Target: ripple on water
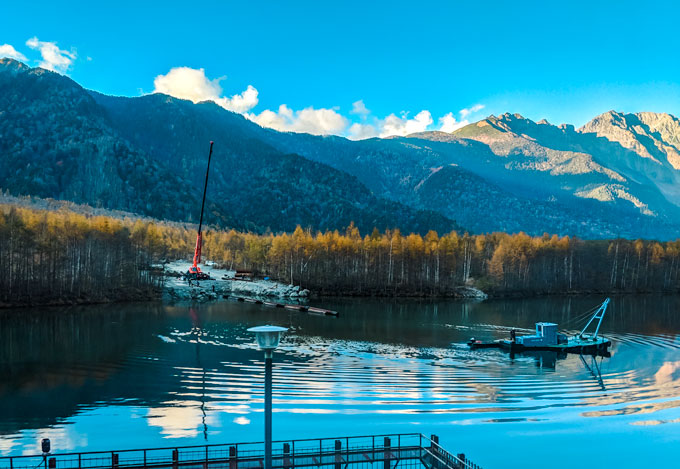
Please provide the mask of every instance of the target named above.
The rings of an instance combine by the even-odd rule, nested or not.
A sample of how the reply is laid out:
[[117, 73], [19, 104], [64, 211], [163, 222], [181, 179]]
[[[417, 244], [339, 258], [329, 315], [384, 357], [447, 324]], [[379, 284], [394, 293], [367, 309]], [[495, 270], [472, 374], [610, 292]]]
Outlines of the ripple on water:
[[[580, 413], [584, 417], [625, 415], [676, 407], [671, 404], [652, 403], [641, 407], [630, 404], [643, 400], [658, 400], [680, 395], [680, 378], [674, 368], [669, 370], [667, 379], [661, 380], [647, 368], [611, 366], [611, 358], [581, 357], [577, 355], [559, 356], [549, 352], [511, 356], [501, 351], [471, 351], [463, 344], [453, 344], [448, 348], [420, 348], [401, 345], [345, 340], [331, 340], [320, 337], [289, 334], [281, 348], [278, 357], [275, 386], [277, 408], [283, 412], [323, 412], [384, 414], [389, 413], [479, 413], [482, 422], [496, 423], [532, 420], [521, 417], [481, 417], [491, 412], [501, 414], [509, 412], [540, 411], [561, 407], [588, 407], [594, 410]], [[218, 368], [206, 371], [197, 367], [175, 367], [183, 386], [177, 398], [192, 398], [201, 389], [217, 406], [221, 402], [251, 404], [262, 400], [261, 362], [255, 358], [247, 362], [223, 361]], [[635, 355], [639, 347], [663, 350], [678, 348], [677, 337], [672, 335], [608, 334], [615, 343], [614, 356]], [[200, 344], [243, 350], [255, 350], [246, 336], [235, 343], [229, 335], [213, 334], [201, 338]], [[467, 327], [470, 332], [508, 332], [508, 327], [481, 324]], [[196, 335], [175, 331], [169, 335], [179, 342], [195, 343]]]

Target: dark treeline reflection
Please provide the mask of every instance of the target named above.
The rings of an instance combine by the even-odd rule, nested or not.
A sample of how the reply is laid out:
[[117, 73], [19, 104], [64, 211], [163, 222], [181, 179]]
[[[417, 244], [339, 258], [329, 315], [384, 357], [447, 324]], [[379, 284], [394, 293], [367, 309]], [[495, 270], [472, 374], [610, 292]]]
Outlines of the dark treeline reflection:
[[[152, 407], [185, 389], [181, 369], [220, 370], [223, 361], [246, 364], [262, 358], [254, 346], [242, 348], [238, 345], [251, 340], [239, 315], [230, 314], [248, 307], [240, 303], [220, 303], [215, 305], [165, 306], [158, 303], [132, 303], [0, 311], [0, 397], [0, 434], [11, 434], [21, 429], [49, 427], [85, 408], [103, 402], [113, 405], [135, 404]], [[303, 356], [293, 360], [305, 360]]]
[[6, 311], [0, 314], [0, 372], [4, 378], [0, 382], [0, 400], [3, 404], [0, 413], [0, 433], [8, 433], [17, 430], [16, 425], [26, 421], [30, 427], [40, 428], [72, 414], [79, 405], [93, 403], [99, 400], [131, 396], [128, 388], [136, 382], [131, 373], [143, 378], [146, 370], [132, 369], [126, 366], [132, 347], [154, 348], [153, 331], [163, 324], [157, 321], [163, 310], [157, 305], [141, 305], [52, 308], [14, 312]]

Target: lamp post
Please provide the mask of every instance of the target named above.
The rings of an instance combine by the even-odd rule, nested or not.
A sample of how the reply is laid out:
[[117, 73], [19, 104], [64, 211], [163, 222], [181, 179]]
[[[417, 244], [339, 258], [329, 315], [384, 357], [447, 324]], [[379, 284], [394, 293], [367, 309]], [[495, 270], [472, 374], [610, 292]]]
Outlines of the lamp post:
[[265, 462], [264, 469], [271, 469], [272, 465], [272, 367], [273, 351], [279, 344], [281, 335], [287, 328], [276, 326], [266, 325], [249, 328], [248, 331], [255, 334], [257, 343], [260, 349], [264, 350], [265, 356]]

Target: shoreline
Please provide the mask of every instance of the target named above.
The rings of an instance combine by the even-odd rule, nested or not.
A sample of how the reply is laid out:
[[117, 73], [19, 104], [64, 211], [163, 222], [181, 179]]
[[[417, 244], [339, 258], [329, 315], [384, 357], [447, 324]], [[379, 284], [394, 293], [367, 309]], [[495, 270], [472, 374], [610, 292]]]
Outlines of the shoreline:
[[238, 296], [257, 299], [275, 299], [293, 304], [306, 303], [309, 299], [322, 300], [326, 298], [368, 298], [447, 300], [474, 301], [560, 297], [601, 296], [671, 296], [680, 294], [678, 290], [640, 290], [634, 291], [608, 290], [534, 291], [529, 290], [513, 291], [491, 290], [485, 292], [470, 286], [460, 286], [452, 287], [444, 292], [432, 293], [394, 289], [390, 291], [332, 290], [311, 291], [303, 287], [267, 279], [255, 279], [248, 281], [234, 280], [235, 271], [219, 268], [209, 262], [203, 265], [202, 270], [212, 276], [211, 280], [206, 280], [190, 285], [182, 277], [182, 273], [187, 271], [191, 263], [186, 261], [174, 261], [163, 265], [164, 282], [161, 288], [131, 290], [101, 298], [89, 298], [85, 295], [77, 298], [66, 298], [22, 301], [15, 303], [0, 303], [0, 311], [14, 308], [25, 309], [36, 307], [53, 307], [161, 301], [168, 304], [180, 301], [202, 302], [221, 301], [230, 297]]
[[[678, 291], [665, 290], [659, 291], [640, 291], [636, 292], [624, 291], [604, 291], [589, 290], [585, 291], [555, 292], [545, 293], [509, 292], [501, 294], [490, 292], [485, 299], [448, 295], [437, 295], [410, 293], [389, 294], [313, 293], [303, 298], [278, 298], [298, 303], [313, 300], [350, 298], [382, 299], [427, 300], [491, 301], [498, 300], [517, 300], [558, 297], [607, 296], [621, 297], [664, 296], [680, 295]], [[226, 301], [219, 295], [213, 298], [206, 297], [202, 299], [200, 293], [194, 297], [181, 298], [177, 297], [167, 297], [167, 292], [163, 289], [152, 294], [110, 299], [69, 299], [49, 300], [44, 302], [0, 303], [0, 312], [15, 309], [23, 310], [40, 307], [54, 307], [122, 304], [142, 302], [153, 302], [172, 303], [180, 301], [202, 302], [213, 301]], [[243, 296], [257, 298], [273, 298], [254, 295], [248, 295], [244, 293]]]
[[14, 308], [19, 309], [26, 309], [38, 307], [53, 307], [78, 306], [131, 303], [142, 302], [150, 302], [162, 299], [162, 290], [151, 292], [147, 292], [150, 294], [143, 294], [114, 298], [99, 298], [95, 299], [83, 298], [70, 298], [52, 299], [44, 301], [32, 302], [4, 303], [0, 302], [0, 311], [3, 311]]

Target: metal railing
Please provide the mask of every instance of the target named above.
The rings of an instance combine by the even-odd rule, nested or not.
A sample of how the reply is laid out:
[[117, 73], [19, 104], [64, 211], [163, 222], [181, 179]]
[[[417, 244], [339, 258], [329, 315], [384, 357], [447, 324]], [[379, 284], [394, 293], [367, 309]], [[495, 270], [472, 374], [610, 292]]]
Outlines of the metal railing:
[[[330, 466], [340, 469], [352, 464], [369, 464], [384, 463], [384, 469], [390, 469], [400, 461], [418, 461], [428, 469], [480, 469], [476, 465], [466, 460], [464, 455], [455, 456], [442, 448], [436, 436], [429, 438], [419, 433], [377, 435], [276, 441], [272, 450], [272, 469], [291, 469], [299, 467]], [[263, 467], [264, 443], [260, 442], [241, 443], [120, 450], [46, 454], [0, 457], [0, 469], [101, 469], [158, 468], [188, 469], [188, 467], [207, 469], [211, 466], [232, 469], [255, 469]]]
[[451, 454], [439, 445], [439, 439], [436, 435], [432, 435], [431, 438], [421, 437], [429, 442], [429, 446], [422, 446], [424, 454], [420, 457], [423, 465], [432, 469], [442, 469], [446, 468], [461, 469], [482, 469], [481, 467], [466, 458], [463, 453], [456, 455]]

